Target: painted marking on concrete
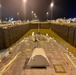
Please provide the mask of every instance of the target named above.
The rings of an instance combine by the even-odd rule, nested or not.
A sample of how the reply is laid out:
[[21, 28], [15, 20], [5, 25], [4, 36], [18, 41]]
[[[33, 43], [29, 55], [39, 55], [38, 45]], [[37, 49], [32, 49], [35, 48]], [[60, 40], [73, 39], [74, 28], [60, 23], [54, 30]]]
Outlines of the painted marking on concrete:
[[7, 65], [4, 66], [0, 72], [0, 75], [2, 75], [9, 66], [10, 65], [13, 63], [21, 52], [18, 52], [20, 53], [16, 53], [18, 54], [11, 60], [10, 61]]
[[69, 56], [70, 55], [65, 54], [72, 64], [76, 69], [76, 66]]
[[53, 65], [56, 73], [66, 73], [65, 69], [64, 69], [63, 65], [59, 64], [54, 64], [56, 65]]

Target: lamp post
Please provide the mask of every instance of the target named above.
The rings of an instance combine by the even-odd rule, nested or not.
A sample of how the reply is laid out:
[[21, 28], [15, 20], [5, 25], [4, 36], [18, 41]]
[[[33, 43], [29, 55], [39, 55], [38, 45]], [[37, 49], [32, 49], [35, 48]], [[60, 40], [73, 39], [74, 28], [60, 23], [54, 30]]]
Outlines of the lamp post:
[[17, 13], [18, 19], [19, 21], [19, 17], [20, 13], [19, 12]]
[[35, 15], [35, 19], [37, 19], [37, 15]]
[[8, 20], [7, 16], [6, 19], [5, 17], [6, 21]]
[[47, 21], [48, 19], [49, 12], [45, 13], [47, 14]]
[[0, 21], [1, 19], [1, 9], [2, 5], [0, 3]]
[[33, 17], [34, 11], [31, 12], [32, 16], [32, 21], [33, 19]]
[[40, 33], [40, 29], [39, 20], [38, 21], [38, 33]]
[[53, 13], [52, 15], [54, 5], [53, 1], [50, 5], [51, 9], [51, 19], [52, 21]]
[[36, 17], [36, 13], [34, 13], [34, 20]]
[[36, 16], [36, 13], [34, 13], [34, 16]]
[[25, 22], [26, 20], [26, 4], [27, 0], [23, 0], [24, 4], [24, 12]]

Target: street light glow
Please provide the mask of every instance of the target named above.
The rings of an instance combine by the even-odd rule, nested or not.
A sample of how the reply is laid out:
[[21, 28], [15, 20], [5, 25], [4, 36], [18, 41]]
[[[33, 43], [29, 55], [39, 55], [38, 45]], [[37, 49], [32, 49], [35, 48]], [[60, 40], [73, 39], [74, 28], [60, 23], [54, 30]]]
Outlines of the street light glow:
[[34, 16], [36, 16], [36, 14], [34, 12]]
[[19, 18], [20, 13], [19, 12], [17, 14], [19, 20]]
[[48, 19], [49, 12], [45, 13], [47, 14], [47, 21]]
[[50, 6], [53, 7], [54, 5], [53, 1]]
[[47, 14], [48, 16], [49, 12], [47, 12]]
[[52, 21], [53, 13], [52, 15], [54, 5], [53, 1], [50, 5], [51, 9], [51, 19]]
[[19, 15], [19, 12], [16, 14]]
[[32, 11], [32, 13], [33, 15], [34, 11]]
[[23, 0], [25, 2], [28, 0]]

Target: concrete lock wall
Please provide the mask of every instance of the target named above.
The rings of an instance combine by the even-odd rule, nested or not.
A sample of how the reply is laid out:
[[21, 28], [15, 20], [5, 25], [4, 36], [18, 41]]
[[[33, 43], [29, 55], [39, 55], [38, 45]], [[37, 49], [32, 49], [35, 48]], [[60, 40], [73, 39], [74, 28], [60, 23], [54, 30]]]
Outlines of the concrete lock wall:
[[74, 42], [75, 32], [75, 27], [69, 26], [68, 38], [68, 43], [69, 43], [74, 46]]
[[4, 48], [4, 44], [3, 35], [3, 30], [4, 29], [0, 28], [0, 50]]
[[52, 30], [65, 40], [68, 41], [68, 35], [69, 27], [64, 25], [63, 25], [52, 24], [51, 27]]
[[9, 29], [7, 28], [3, 28], [3, 34], [4, 46], [5, 48], [9, 47], [10, 43], [9, 36]]
[[30, 25], [17, 25], [19, 26], [15, 26], [4, 28], [0, 28], [0, 50], [3, 49], [7, 48], [11, 46], [13, 44], [19, 39], [28, 31], [30, 30]]
[[51, 25], [50, 23], [30, 23], [31, 27], [31, 29], [37, 29], [38, 27], [42, 29], [50, 29]]
[[41, 29], [50, 29], [51, 25], [50, 23], [44, 23], [46, 24], [42, 23], [41, 24]]
[[[0, 28], [0, 50], [4, 48], [8, 48], [10, 46], [14, 43], [20, 38], [28, 31], [31, 29], [37, 29], [38, 27], [38, 23], [30, 23], [28, 24], [21, 25], [11, 26], [13, 27], [10, 26], [6, 29], [7, 28], [3, 29], [5, 28]], [[66, 41], [72, 45], [76, 47], [76, 27], [72, 26], [61, 25], [48, 23], [39, 23], [39, 28], [44, 29], [50, 29], [50, 27], [52, 31], [53, 31], [61, 37]]]
[[[38, 27], [38, 23], [30, 23], [31, 29], [37, 29]], [[41, 27], [40, 22], [39, 24], [40, 29]]]
[[51, 30], [53, 31], [66, 41], [75, 47], [76, 47], [76, 27], [74, 26], [68, 26], [55, 24], [51, 24]]
[[76, 28], [75, 26], [74, 38], [74, 45], [76, 48]]

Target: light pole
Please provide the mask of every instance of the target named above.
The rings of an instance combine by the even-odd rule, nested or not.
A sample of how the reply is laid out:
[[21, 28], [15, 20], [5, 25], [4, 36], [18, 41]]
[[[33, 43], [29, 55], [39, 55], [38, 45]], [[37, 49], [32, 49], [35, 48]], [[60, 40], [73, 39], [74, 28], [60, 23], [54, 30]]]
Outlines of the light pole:
[[19, 21], [19, 17], [20, 13], [19, 12], [17, 13], [18, 19]]
[[50, 5], [51, 9], [51, 19], [52, 21], [53, 13], [52, 15], [54, 5], [53, 1]]
[[37, 15], [35, 15], [35, 19], [37, 19]]
[[0, 3], [0, 21], [1, 19], [1, 9], [2, 5]]
[[23, 0], [24, 4], [24, 12], [25, 22], [26, 20], [26, 4], [27, 0]]
[[36, 13], [34, 13], [34, 20], [36, 16]]
[[7, 16], [6, 19], [5, 17], [6, 21], [8, 20]]
[[38, 22], [38, 34], [40, 34], [40, 30], [39, 19]]
[[33, 19], [33, 17], [34, 11], [31, 12], [32, 16], [32, 21]]
[[47, 21], [48, 19], [49, 12], [45, 13], [47, 14]]
[[36, 16], [36, 13], [34, 13], [34, 16]]

